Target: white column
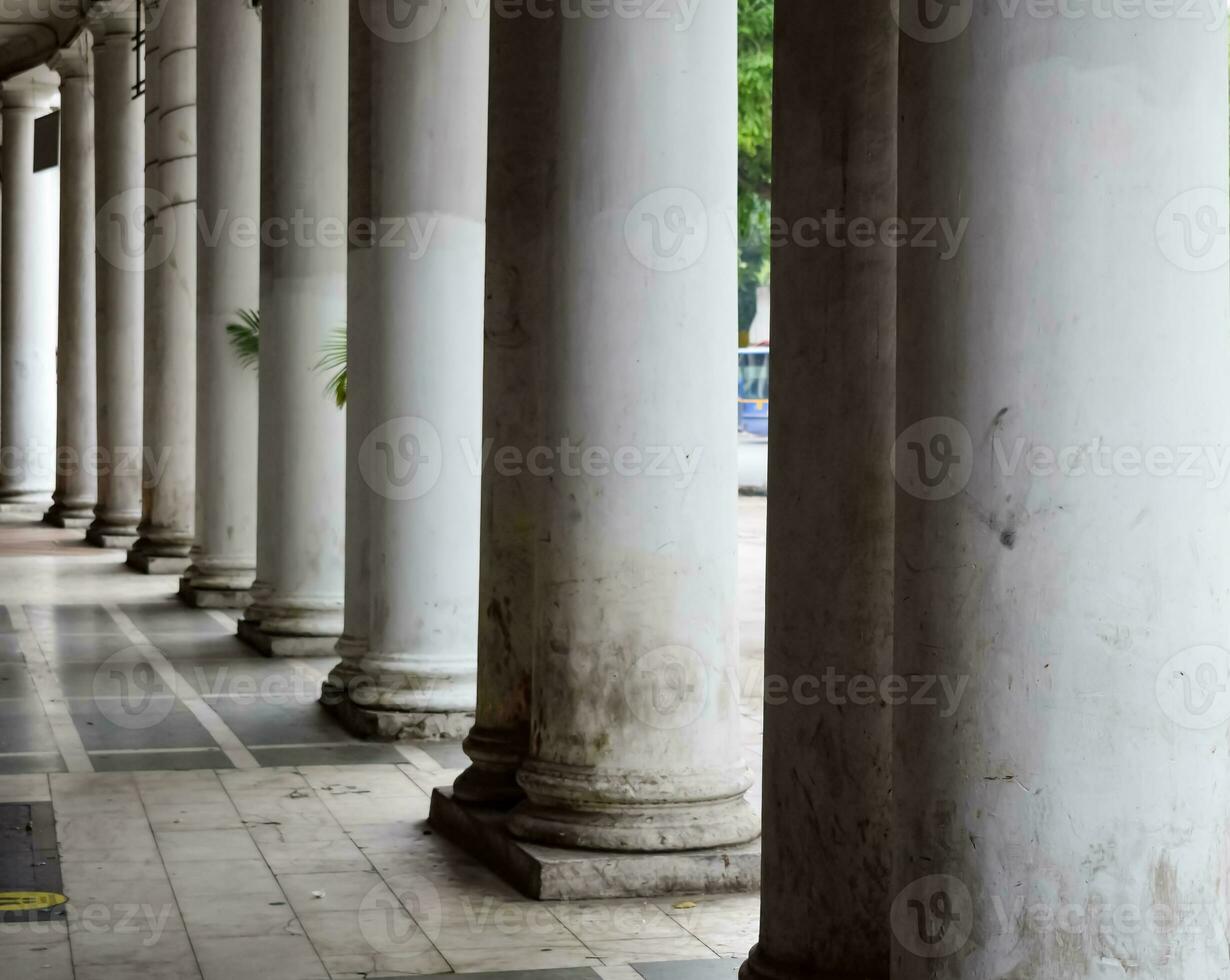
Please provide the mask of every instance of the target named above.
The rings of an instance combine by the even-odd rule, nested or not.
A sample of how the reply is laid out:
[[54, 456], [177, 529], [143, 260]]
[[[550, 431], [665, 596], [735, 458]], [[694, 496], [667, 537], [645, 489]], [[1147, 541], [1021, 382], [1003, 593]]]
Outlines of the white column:
[[60, 245], [57, 372], [57, 436], [56, 489], [45, 521], [59, 527], [89, 527], [98, 498], [97, 437], [95, 210], [95, 143], [91, 40], [88, 33], [72, 47], [62, 50], [52, 62], [61, 77]]
[[347, 724], [357, 731], [385, 737], [463, 735], [474, 721], [480, 473], [468, 456], [481, 446], [481, 424], [488, 19], [459, 4], [446, 7], [433, 31], [414, 41], [377, 27], [372, 42], [372, 204], [381, 241], [375, 249], [371, 343], [374, 427], [360, 461], [371, 489], [371, 615], [367, 650], [357, 665], [363, 676], [340, 709]]
[[155, 292], [147, 308], [144, 351], [144, 414], [145, 478], [143, 519], [139, 539], [128, 554], [128, 565], [145, 573], [177, 573], [185, 571], [193, 538], [195, 480], [197, 219], [196, 174], [196, 0], [162, 0], [150, 55], [157, 58], [156, 111], [147, 117], [147, 128], [153, 132], [152, 160], [156, 159], [157, 179], [151, 171], [148, 187], [157, 189], [152, 214], [150, 270], [146, 283]]
[[227, 325], [239, 322], [239, 311], [259, 309], [260, 251], [255, 231], [260, 217], [260, 100], [256, 96], [261, 84], [260, 20], [247, 0], [213, 0], [197, 5], [198, 137], [198, 199], [202, 225], [197, 245], [198, 292], [197, 301], [196, 539], [191, 564], [181, 583], [181, 596], [189, 603], [204, 607], [242, 607], [248, 603], [255, 570], [257, 476], [257, 372], [240, 364], [228, 338]]
[[143, 534], [150, 517], [151, 490], [149, 417], [154, 413], [150, 402], [155, 393], [148, 382], [152, 334], [157, 331], [161, 315], [160, 260], [166, 256], [167, 244], [161, 237], [164, 228], [157, 221], [165, 200], [160, 189], [160, 164], [161, 140], [159, 107], [161, 59], [159, 48], [159, 16], [147, 6], [144, 21], [144, 49], [142, 53], [144, 72], [144, 171], [142, 228], [145, 246], [143, 257], [143, 323], [141, 344], [142, 406], [140, 471], [141, 475], [141, 520], [138, 526], [138, 536]]
[[[1226, 31], [1189, 17], [1120, 18], [1004, 17], [989, 7], [945, 23], [958, 35], [942, 44], [901, 38], [900, 204], [903, 215], [970, 221], [962, 245], [903, 250], [900, 260], [895, 671], [934, 678], [964, 693], [935, 702], [915, 696], [894, 711], [895, 978], [1064, 976], [1078, 980], [1129, 975], [1171, 980], [1230, 975], [1225, 882], [1230, 785], [1225, 776], [1230, 588], [1230, 517], [1224, 476], [1212, 464], [1230, 449], [1230, 314]], [[931, 40], [932, 23], [910, 23], [911, 30]]]
[[[551, 243], [550, 204], [558, 146], [558, 49], [562, 19], [496, 17], [492, 21], [487, 197], [488, 202], [483, 412], [483, 437], [496, 451], [511, 450], [524, 460], [540, 441], [543, 331], [550, 304]], [[463, 746], [473, 763], [454, 783], [454, 796], [461, 801], [486, 804], [508, 804], [522, 797], [515, 775], [528, 749], [536, 568], [542, 479], [527, 468], [498, 465], [490, 455], [482, 479], [476, 718]]]
[[361, 0], [350, 5], [349, 44], [349, 111], [347, 309], [347, 364], [345, 528], [345, 573], [343, 630], [335, 649], [340, 658], [323, 687], [321, 703], [330, 710], [339, 711], [358, 685], [363, 684], [357, 662], [366, 651], [371, 609], [370, 584], [370, 518], [373, 502], [371, 489], [364, 478], [360, 460], [367, 436], [375, 423], [371, 414], [373, 387], [372, 359], [373, 275], [375, 237], [371, 197], [372, 89], [371, 41], [373, 37], [363, 6], [371, 0]]
[[97, 246], [97, 382], [99, 458], [98, 505], [86, 539], [102, 547], [127, 547], [133, 543], [141, 513], [142, 370], [145, 190], [144, 185], [144, 96], [134, 97], [133, 41], [137, 0], [117, 6], [93, 28], [95, 42]]
[[58, 203], [56, 171], [34, 172], [35, 120], [47, 114], [56, 94], [57, 79], [51, 73], [46, 79], [27, 76], [5, 83], [0, 93], [3, 104], [3, 174], [5, 193], [0, 250], [0, 501], [0, 506], [42, 512], [48, 507], [55, 481], [56, 411], [56, 341], [58, 293]]
[[344, 571], [345, 417], [324, 390], [324, 379], [316, 368], [324, 346], [346, 323], [347, 103], [348, 6], [340, 3], [303, 4], [289, 0], [263, 0], [262, 217], [274, 238], [262, 246], [259, 515], [258, 578], [261, 587], [240, 625], [240, 635], [267, 654], [330, 653], [341, 631]]
[[549, 467], [540, 551], [530, 756], [518, 775], [528, 799], [514, 814], [509, 828], [519, 836], [553, 845], [616, 850], [666, 851], [743, 843], [759, 834], [759, 821], [743, 797], [752, 780], [742, 758], [737, 689], [736, 559], [735, 242], [729, 223], [736, 196], [736, 4], [702, 4], [685, 30], [677, 12], [668, 18], [565, 19], [561, 43], [560, 127], [553, 311], [545, 339], [544, 442], [556, 455], [532, 463]]
[[767, 569], [761, 934], [744, 978], [854, 977], [887, 980], [890, 970], [892, 708], [879, 694], [892, 675], [894, 481], [889, 467], [895, 435], [896, 250], [876, 235], [856, 248], [826, 236], [818, 223], [829, 215], [882, 228], [896, 216], [897, 27], [887, 3], [817, 4], [810, 0], [779, 0], [776, 7], [776, 126], [785, 135], [774, 147], [773, 209], [779, 226], [794, 230], [773, 251], [772, 417]]

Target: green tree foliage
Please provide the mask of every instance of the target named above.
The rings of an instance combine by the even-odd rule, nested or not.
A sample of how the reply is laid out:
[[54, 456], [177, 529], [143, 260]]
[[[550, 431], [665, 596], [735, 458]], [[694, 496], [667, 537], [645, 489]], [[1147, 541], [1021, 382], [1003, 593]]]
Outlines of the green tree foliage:
[[768, 278], [768, 244], [772, 171], [772, 112], [774, 0], [739, 0], [739, 202], [740, 266], [739, 277], [740, 329], [746, 328], [755, 314], [755, 288]]
[[330, 374], [325, 389], [333, 397], [338, 408], [346, 406], [348, 386], [348, 358], [347, 331], [343, 328], [334, 332], [324, 344], [321, 357], [316, 366], [317, 371]]
[[[347, 333], [344, 327], [335, 331], [323, 345], [320, 359], [315, 366], [316, 371], [329, 374], [325, 389], [339, 408], [345, 407], [347, 397], [348, 381]], [[256, 368], [259, 364], [261, 317], [259, 310], [239, 310], [236, 314], [239, 319], [225, 326], [230, 344], [241, 366]]]
[[226, 329], [232, 348], [242, 366], [255, 368], [259, 360], [260, 330], [260, 312], [255, 310], [240, 310], [236, 312], [240, 321], [227, 324]]

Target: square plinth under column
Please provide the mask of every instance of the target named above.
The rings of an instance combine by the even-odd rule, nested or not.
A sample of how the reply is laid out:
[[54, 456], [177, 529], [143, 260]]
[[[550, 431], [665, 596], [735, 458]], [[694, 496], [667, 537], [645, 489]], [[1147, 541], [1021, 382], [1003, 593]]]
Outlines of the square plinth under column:
[[463, 739], [470, 731], [476, 718], [473, 713], [455, 712], [417, 712], [375, 709], [356, 704], [347, 698], [344, 692], [328, 692], [322, 694], [321, 704], [353, 735], [379, 741]]
[[49, 514], [44, 517], [44, 522], [50, 526], [65, 529], [86, 529], [92, 525], [93, 519], [89, 517], [67, 517], [57, 514]]
[[186, 557], [155, 556], [146, 554], [142, 552], [130, 551], [127, 557], [126, 563], [128, 567], [143, 574], [154, 575], [181, 575], [191, 564], [190, 560]]
[[137, 535], [114, 534], [89, 530], [86, 535], [86, 542], [99, 548], [119, 550], [128, 550], [137, 542]]
[[429, 823], [435, 830], [485, 863], [526, 896], [540, 900], [573, 900], [665, 897], [677, 895], [753, 892], [760, 888], [761, 841], [727, 848], [665, 853], [598, 852], [555, 848], [519, 841], [507, 831], [508, 812], [456, 802], [451, 787], [439, 787], [432, 792]]
[[194, 587], [185, 579], [181, 579], [178, 594], [181, 601], [192, 607], [202, 609], [246, 609], [252, 602], [251, 592], [244, 590], [203, 589]]
[[241, 619], [238, 623], [237, 632], [238, 638], [262, 654], [269, 657], [318, 657], [335, 655], [338, 636], [291, 636], [265, 633], [260, 627], [259, 623], [251, 620]]

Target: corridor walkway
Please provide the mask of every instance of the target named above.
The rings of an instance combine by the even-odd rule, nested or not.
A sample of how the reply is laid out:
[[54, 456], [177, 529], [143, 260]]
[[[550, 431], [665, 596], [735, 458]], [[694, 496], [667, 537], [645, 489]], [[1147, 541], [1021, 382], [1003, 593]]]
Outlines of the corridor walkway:
[[[579, 903], [532, 903], [425, 826], [430, 790], [452, 782], [465, 761], [459, 742], [371, 743], [349, 736], [315, 702], [333, 658], [269, 660], [234, 639], [235, 620], [226, 614], [187, 609], [173, 598], [174, 578], [139, 576], [124, 568], [121, 555], [82, 546], [79, 531], [58, 531], [8, 518], [0, 522], [0, 877], [0, 891], [23, 891], [58, 874], [68, 904], [41, 921], [0, 921], [5, 976], [87, 980], [147, 976], [156, 980], [363, 977], [554, 970], [556, 979], [730, 977], [756, 937], [757, 896]], [[743, 500], [741, 512], [741, 619], [744, 635], [745, 742], [754, 768], [760, 761], [759, 690], [747, 680], [762, 673], [764, 500]], [[20, 851], [18, 825], [50, 845], [31, 860]]]

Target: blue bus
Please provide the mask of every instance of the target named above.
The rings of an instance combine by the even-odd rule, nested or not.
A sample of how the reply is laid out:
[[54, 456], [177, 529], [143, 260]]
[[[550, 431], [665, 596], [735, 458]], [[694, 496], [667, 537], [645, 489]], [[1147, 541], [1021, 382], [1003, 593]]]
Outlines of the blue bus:
[[739, 350], [739, 431], [762, 437], [768, 437], [769, 401], [769, 346], [745, 347]]

